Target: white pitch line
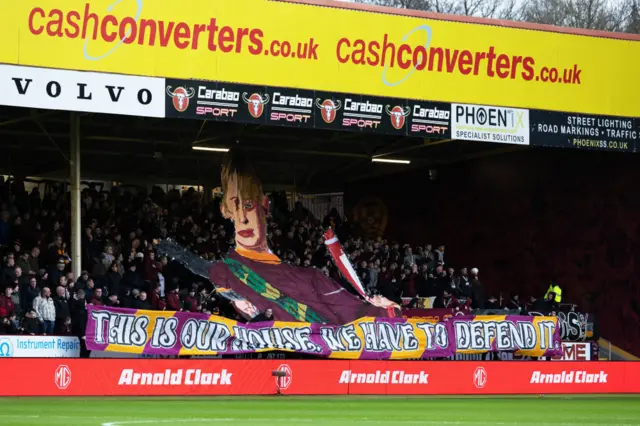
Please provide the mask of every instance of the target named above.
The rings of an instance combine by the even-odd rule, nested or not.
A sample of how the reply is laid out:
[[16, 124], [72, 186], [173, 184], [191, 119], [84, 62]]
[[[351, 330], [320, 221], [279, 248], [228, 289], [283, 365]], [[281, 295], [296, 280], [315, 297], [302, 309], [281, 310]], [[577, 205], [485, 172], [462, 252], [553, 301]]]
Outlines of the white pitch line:
[[[112, 421], [101, 423], [101, 426], [119, 426], [153, 424], [171, 424], [217, 422], [249, 422], [308, 423], [320, 421], [335, 421], [355, 423], [378, 424], [383, 423], [387, 424], [391, 420], [385, 419], [361, 418], [207, 418], [179, 419], [160, 419], [126, 420]], [[501, 426], [584, 426], [637, 426], [639, 423], [611, 423], [559, 422], [509, 422], [495, 421], [491, 419], [473, 420], [445, 421], [413, 420], [401, 420], [393, 419], [394, 424], [419, 425], [464, 425], [468, 426], [489, 424]], [[18, 415], [0, 414], [0, 419], [7, 418], [35, 419], [48, 418], [67, 419], [104, 420], [104, 417], [92, 416], [34, 415]], [[636, 418], [625, 417], [612, 420], [619, 421], [637, 420]], [[575, 420], [587, 420], [591, 418], [575, 418]]]
[[[388, 424], [389, 420], [372, 419], [366, 418], [361, 419], [355, 418], [316, 418], [312, 419], [298, 418], [202, 418], [200, 419], [169, 419], [147, 420], [121, 421], [102, 423], [102, 426], [120, 426], [140, 424], [171, 423], [193, 423], [216, 422], [275, 422], [282, 423], [286, 422], [305, 423], [323, 421], [336, 421], [358, 423], [376, 424], [383, 423]], [[414, 420], [401, 420], [393, 419], [394, 424], [463, 425], [486, 425], [487, 421], [478, 421], [474, 420], [464, 421], [436, 421]], [[556, 422], [551, 423], [529, 422], [490, 422], [494, 425], [505, 426], [531, 425], [542, 426], [584, 426], [586, 423]], [[637, 426], [637, 424], [611, 423], [588, 423], [588, 426]]]
[[103, 423], [101, 426], [117, 426], [139, 424], [145, 424], [168, 423], [201, 423], [205, 422], [218, 421], [234, 421], [237, 419], [227, 418], [210, 418], [206, 419], [203, 418], [199, 419], [171, 419], [149, 420], [120, 421]]

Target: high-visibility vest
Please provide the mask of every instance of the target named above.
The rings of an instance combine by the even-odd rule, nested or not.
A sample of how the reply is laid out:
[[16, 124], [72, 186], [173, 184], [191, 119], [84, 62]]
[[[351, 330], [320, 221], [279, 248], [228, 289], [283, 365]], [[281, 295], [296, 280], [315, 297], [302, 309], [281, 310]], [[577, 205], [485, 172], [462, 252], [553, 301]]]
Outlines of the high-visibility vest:
[[562, 299], [562, 289], [556, 284], [550, 284], [549, 288], [546, 293], [545, 295], [545, 299], [547, 298], [549, 293], [551, 292], [555, 293], [555, 297], [554, 300], [558, 303], [560, 303]]

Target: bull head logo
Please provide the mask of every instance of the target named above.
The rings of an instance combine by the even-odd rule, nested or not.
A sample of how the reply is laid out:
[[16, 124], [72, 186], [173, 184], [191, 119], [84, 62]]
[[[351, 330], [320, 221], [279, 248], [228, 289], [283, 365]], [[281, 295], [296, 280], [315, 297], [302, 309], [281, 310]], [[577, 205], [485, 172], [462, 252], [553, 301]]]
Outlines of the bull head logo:
[[264, 105], [268, 103], [270, 98], [268, 94], [263, 95], [256, 93], [254, 93], [247, 97], [246, 91], [242, 96], [244, 101], [247, 103], [249, 112], [253, 118], [260, 118], [264, 111]]
[[166, 91], [167, 95], [171, 97], [174, 108], [179, 112], [184, 112], [188, 107], [189, 103], [189, 99], [193, 97], [195, 93], [195, 89], [191, 88], [178, 87], [172, 90], [172, 86], [167, 86]]
[[318, 98], [316, 101], [316, 106], [321, 110], [321, 114], [324, 121], [328, 124], [332, 123], [336, 117], [336, 113], [341, 107], [341, 103], [339, 100], [335, 101], [328, 99], [322, 101]]
[[406, 117], [409, 115], [411, 110], [410, 107], [406, 107], [406, 109], [400, 106], [394, 106], [391, 110], [389, 105], [386, 105], [386, 112], [390, 117], [392, 126], [396, 129], [400, 130], [404, 127]]

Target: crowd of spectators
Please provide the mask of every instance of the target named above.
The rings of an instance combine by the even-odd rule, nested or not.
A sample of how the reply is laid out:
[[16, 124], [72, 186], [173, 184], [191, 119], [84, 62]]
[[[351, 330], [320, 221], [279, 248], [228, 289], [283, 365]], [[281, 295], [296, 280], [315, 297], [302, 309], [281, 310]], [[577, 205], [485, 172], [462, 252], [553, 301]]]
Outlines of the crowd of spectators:
[[[216, 293], [212, 284], [186, 272], [155, 252], [157, 239], [171, 237], [212, 262], [221, 259], [234, 244], [233, 225], [221, 217], [217, 201], [204, 205], [201, 194], [193, 190], [164, 192], [156, 186], [150, 194], [115, 187], [107, 192], [93, 184], [82, 191], [82, 274], [76, 278], [70, 271], [70, 220], [69, 197], [63, 186], [51, 188], [43, 195], [36, 189], [27, 194], [21, 181], [8, 183], [0, 182], [0, 248], [3, 262], [0, 272], [3, 293], [0, 297], [0, 334], [65, 335], [84, 337], [88, 304], [143, 309], [201, 312], [231, 316], [238, 315]], [[379, 238], [366, 239], [333, 209], [322, 221], [315, 219], [299, 202], [291, 212], [285, 194], [276, 193], [272, 195], [268, 232], [269, 246], [284, 261], [303, 267], [315, 267], [337, 280], [343, 280], [324, 246], [323, 233], [328, 225], [334, 228], [367, 291], [372, 294], [381, 294], [400, 303], [421, 298], [435, 298], [434, 307], [459, 309], [476, 308], [498, 308], [521, 309], [525, 306], [515, 294], [507, 302], [486, 296], [477, 268], [453, 268], [447, 263], [444, 245], [413, 247]], [[540, 308], [549, 308], [552, 302], [529, 300]]]

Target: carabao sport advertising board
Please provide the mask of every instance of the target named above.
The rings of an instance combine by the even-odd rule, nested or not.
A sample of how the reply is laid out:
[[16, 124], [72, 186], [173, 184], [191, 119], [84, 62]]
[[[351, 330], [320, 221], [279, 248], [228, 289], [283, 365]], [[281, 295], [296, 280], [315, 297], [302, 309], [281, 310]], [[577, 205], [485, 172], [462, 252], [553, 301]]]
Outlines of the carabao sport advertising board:
[[101, 73], [70, 71], [6, 65], [0, 65], [0, 105], [57, 110], [115, 114], [149, 117], [165, 117], [165, 111], [163, 99], [164, 78], [139, 77]]
[[[533, 394], [579, 394], [640, 393], [640, 363], [628, 362], [487, 362], [465, 361], [454, 362], [360, 361], [335, 360], [329, 361], [275, 360], [162, 360], [140, 359], [71, 359], [63, 360], [49, 359], [29, 360], [7, 359], [0, 362], [0, 373], [5, 381], [13, 385], [0, 387], [0, 396], [109, 396], [272, 395], [276, 393], [276, 379], [271, 375], [274, 370], [287, 371], [287, 376], [282, 384], [282, 393], [290, 395], [330, 395], [369, 394], [388, 395]], [[24, 371], [38, 371], [28, 381], [24, 380]]]
[[295, 127], [396, 135], [440, 139], [451, 138], [450, 104], [435, 102], [421, 102], [404, 99], [387, 98], [285, 88], [280, 88], [202, 81], [167, 79], [165, 94], [166, 116], [180, 118], [289, 126]]
[[452, 138], [463, 140], [524, 145], [530, 145], [529, 124], [529, 110], [512, 108], [504, 108], [491, 106], [475, 105], [451, 104]]
[[0, 358], [41, 358], [45, 357], [60, 358], [76, 358], [80, 356], [80, 343], [78, 337], [58, 337], [36, 336], [0, 336]]
[[637, 127], [637, 119], [606, 116], [596, 116], [532, 110], [530, 114], [531, 128], [531, 136], [537, 145], [565, 148], [573, 148], [587, 150], [606, 150], [624, 152], [636, 152], [640, 139], [640, 131]]

